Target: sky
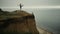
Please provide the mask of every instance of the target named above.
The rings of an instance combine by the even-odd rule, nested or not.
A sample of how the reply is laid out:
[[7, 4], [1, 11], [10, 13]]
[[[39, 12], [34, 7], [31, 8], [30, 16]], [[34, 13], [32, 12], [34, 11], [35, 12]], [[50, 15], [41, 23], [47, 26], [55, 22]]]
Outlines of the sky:
[[60, 6], [60, 0], [0, 0], [0, 7], [18, 7], [20, 2], [21, 4], [22, 2], [22, 6], [23, 5], [26, 7], [32, 7], [36, 6], [34, 7], [45, 6]]

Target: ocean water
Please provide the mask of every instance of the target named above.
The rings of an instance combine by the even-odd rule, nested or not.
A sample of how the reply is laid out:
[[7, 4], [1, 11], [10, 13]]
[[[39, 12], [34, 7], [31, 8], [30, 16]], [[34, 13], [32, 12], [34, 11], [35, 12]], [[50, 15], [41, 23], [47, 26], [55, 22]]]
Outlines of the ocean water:
[[38, 8], [34, 9], [28, 9], [30, 10], [26, 9], [27, 10], [32, 13], [33, 12], [35, 16], [37, 26], [45, 29], [54, 33], [55, 34], [60, 34], [60, 9], [58, 8]]
[[[48, 31], [50, 31], [54, 33], [55, 34], [60, 34], [60, 9], [58, 8], [24, 8], [21, 10], [24, 10], [32, 14], [32, 12], [35, 16], [36, 24], [36, 26], [40, 28], [40, 27], [46, 29]], [[6, 10], [9, 11], [13, 11], [18, 9], [16, 8], [11, 8], [7, 9], [9, 8], [4, 9], [2, 8], [5, 12]]]

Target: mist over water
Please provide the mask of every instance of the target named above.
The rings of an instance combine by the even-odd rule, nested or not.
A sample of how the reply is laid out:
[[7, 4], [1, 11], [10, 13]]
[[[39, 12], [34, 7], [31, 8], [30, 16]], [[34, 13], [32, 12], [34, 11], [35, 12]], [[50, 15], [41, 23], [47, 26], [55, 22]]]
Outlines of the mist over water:
[[53, 32], [55, 34], [60, 34], [59, 31], [60, 33], [60, 9], [56, 8], [45, 8], [43, 9], [39, 8], [41, 9], [38, 8], [36, 9], [24, 9], [27, 11], [32, 13], [33, 12], [35, 16], [36, 21], [36, 25], [39, 27], [41, 27], [48, 30], [49, 31]]
[[[59, 31], [60, 33], [60, 9], [56, 8], [24, 8], [22, 9], [30, 13], [34, 13], [36, 22], [37, 27], [39, 27], [40, 29], [40, 27], [52, 32], [55, 34], [60, 34]], [[11, 9], [8, 9], [10, 12], [11, 10]], [[12, 10], [18, 10], [16, 9], [12, 9]], [[7, 9], [3, 9], [3, 10], [7, 10]]]

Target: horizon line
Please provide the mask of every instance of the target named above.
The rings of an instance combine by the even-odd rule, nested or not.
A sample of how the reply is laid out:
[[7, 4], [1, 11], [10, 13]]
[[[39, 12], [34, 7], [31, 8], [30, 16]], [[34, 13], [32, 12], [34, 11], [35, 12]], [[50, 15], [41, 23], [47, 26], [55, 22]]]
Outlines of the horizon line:
[[[25, 6], [22, 8], [60, 8], [60, 6]], [[1, 8], [20, 8], [18, 6], [14, 7], [10, 7], [12, 6], [8, 7], [0, 7]]]

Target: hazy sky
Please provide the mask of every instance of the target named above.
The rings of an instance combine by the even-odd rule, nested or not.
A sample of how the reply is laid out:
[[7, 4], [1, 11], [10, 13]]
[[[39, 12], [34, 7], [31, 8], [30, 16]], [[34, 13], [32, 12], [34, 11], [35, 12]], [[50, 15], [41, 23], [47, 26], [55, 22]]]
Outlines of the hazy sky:
[[60, 0], [0, 0], [0, 7], [12, 7], [10, 6], [14, 7], [18, 6], [19, 3], [21, 3], [25, 6], [60, 6]]

